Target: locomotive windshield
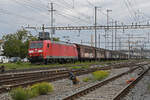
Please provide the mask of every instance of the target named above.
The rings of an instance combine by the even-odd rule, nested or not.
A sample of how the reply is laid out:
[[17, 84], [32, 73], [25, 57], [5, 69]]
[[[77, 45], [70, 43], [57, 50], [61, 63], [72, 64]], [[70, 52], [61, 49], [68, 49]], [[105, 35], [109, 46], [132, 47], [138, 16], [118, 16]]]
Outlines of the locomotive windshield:
[[42, 48], [43, 46], [43, 42], [31, 42], [30, 45], [31, 50], [33, 48]]

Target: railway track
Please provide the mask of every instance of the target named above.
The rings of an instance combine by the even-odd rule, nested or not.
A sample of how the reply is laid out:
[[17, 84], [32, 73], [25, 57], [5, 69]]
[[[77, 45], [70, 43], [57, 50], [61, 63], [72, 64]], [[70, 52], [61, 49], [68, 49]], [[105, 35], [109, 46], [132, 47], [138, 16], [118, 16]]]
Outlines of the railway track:
[[[58, 70], [65, 69], [69, 67], [79, 66], [83, 66], [87, 64], [80, 64], [78, 65], [65, 65], [61, 66], [47, 67], [34, 68], [26, 69], [19, 69], [7, 70], [4, 72], [5, 74], [8, 73], [13, 73], [26, 72], [33, 71], [46, 70], [50, 70], [50, 69], [54, 70]], [[92, 66], [97, 65], [99, 64], [89, 64], [89, 66]], [[110, 63], [105, 63], [108, 64], [112, 64]], [[112, 62], [115, 63], [117, 62]], [[134, 62], [135, 62], [135, 61], [134, 60]]]
[[[34, 80], [41, 78], [42, 79], [48, 77], [48, 78], [51, 77], [60, 76], [64, 76], [64, 78], [68, 76], [68, 74], [69, 70], [55, 70], [51, 71], [43, 71], [33, 72], [21, 73], [5, 75], [1, 75], [0, 78], [1, 82], [0, 80], [0, 85], [10, 85], [15, 84], [19, 82], [22, 82]], [[92, 72], [98, 70], [108, 70], [112, 68], [112, 67], [117, 68], [128, 67], [129, 65], [130, 64], [131, 65], [129, 66], [134, 65], [130, 63], [128, 64], [126, 65], [122, 64], [121, 66], [120, 64], [118, 65], [113, 66], [109, 67], [111, 66], [96, 68], [87, 69], [73, 70], [73, 72], [74, 72], [78, 75], [79, 73], [79, 76], [81, 72], [82, 73], [84, 74]]]
[[[128, 71], [115, 76], [100, 82], [97, 82], [91, 85], [83, 87], [83, 88], [76, 90], [74, 91], [76, 92], [70, 92], [70, 94], [64, 94], [65, 96], [60, 99], [64, 100], [73, 100], [79, 98], [92, 92], [93, 91], [97, 90], [98, 88], [102, 87], [111, 82], [114, 81], [119, 78], [124, 76], [125, 75], [126, 75], [133, 72], [135, 70], [141, 67], [141, 65], [139, 66], [134, 68]], [[87, 99], [88, 100], [88, 98], [84, 99], [83, 97], [82, 100], [86, 100]], [[96, 98], [98, 99], [94, 99], [95, 100], [99, 100], [101, 98]], [[102, 98], [105, 100], [109, 100], [110, 99]], [[120, 99], [113, 99], [116, 100], [122, 100]], [[100, 91], [96, 93], [102, 92]], [[93, 100], [93, 99], [91, 99], [89, 100]]]
[[[0, 76], [0, 79], [4, 79], [0, 81], [0, 84], [4, 86], [0, 87], [0, 93], [8, 91], [10, 89], [20, 86], [25, 86], [33, 84], [38, 82], [47, 81], [53, 81], [66, 78], [68, 77], [68, 70], [65, 70], [61, 71], [52, 71], [54, 72], [50, 71], [34, 72], [34, 74], [30, 72], [31, 73], [27, 73], [15, 74], [9, 76], [8, 74], [7, 77], [4, 75], [6, 77]], [[87, 69], [73, 70], [74, 73], [75, 71], [77, 75], [87, 74], [93, 72], [97, 70], [108, 70], [112, 68], [112, 66], [108, 66], [106, 67], [95, 68]], [[117, 66], [114, 66], [114, 68], [119, 68], [126, 67], [130, 65], [136, 65], [132, 63], [128, 63], [128, 64], [120, 66], [121, 65]], [[21, 76], [21, 77], [19, 76], [20, 74]]]
[[[3, 73], [13, 73], [26, 72], [33, 71], [31, 72], [35, 71], [38, 71], [43, 70], [41, 71], [48, 70], [56, 70], [67, 69], [69, 67], [79, 66], [83, 66], [87, 64], [80, 64], [78, 65], [65, 65], [61, 66], [60, 64], [60, 66], [48, 67], [32, 68], [26, 69], [17, 69], [7, 70]], [[93, 66], [98, 64], [89, 64], [89, 66]]]
[[132, 88], [134, 88], [134, 87], [143, 77], [150, 69], [150, 66], [148, 69], [144, 71], [141, 75], [138, 75], [140, 76], [136, 78], [136, 80], [131, 83], [121, 90], [112, 100], [122, 100], [122, 98], [123, 98], [129, 93]]
[[[67, 69], [58, 69], [60, 70], [57, 69], [55, 70], [42, 70], [36, 71], [30, 72], [32, 71], [26, 72], [13, 73], [1, 74], [0, 75], [0, 80], [5, 80], [17, 78], [22, 77], [28, 76], [42, 74], [40, 75], [50, 74], [48, 73], [52, 74], [53, 72], [53, 74], [65, 71], [70, 71]], [[123, 63], [119, 64], [111, 65], [111, 67], [115, 67], [119, 66], [119, 67], [123, 66], [123, 67], [131, 65], [132, 65], [136, 62], [130, 62], [128, 63]], [[111, 68], [109, 66], [105, 66], [103, 67], [99, 68], [102, 69], [105, 67]]]
[[[13, 73], [26, 72], [33, 71], [46, 70], [50, 70], [50, 69], [54, 70], [58, 69], [56, 70], [66, 69], [68, 67], [80, 66], [84, 66], [86, 64], [80, 64], [78, 65], [73, 65], [67, 66], [69, 65], [63, 66], [65, 65], [61, 66], [47, 67], [34, 68], [22, 69], [15, 69], [7, 70], [3, 73]], [[89, 65], [93, 65], [95, 64], [91, 64]]]

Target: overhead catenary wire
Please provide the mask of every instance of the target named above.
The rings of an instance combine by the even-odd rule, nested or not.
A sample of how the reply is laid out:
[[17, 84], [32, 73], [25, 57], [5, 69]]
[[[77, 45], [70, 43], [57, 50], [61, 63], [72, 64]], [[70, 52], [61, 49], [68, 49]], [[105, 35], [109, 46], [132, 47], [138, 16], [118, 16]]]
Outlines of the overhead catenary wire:
[[[67, 10], [65, 11], [70, 11], [72, 13], [78, 14], [79, 17], [86, 20], [90, 20], [90, 17], [92, 17], [88, 15], [80, 12], [75, 9], [71, 8], [67, 6], [65, 6], [61, 4], [55, 2], [54, 4], [58, 5], [58, 6], [63, 8]], [[77, 17], [77, 16], [76, 15], [76, 17]]]
[[[56, 14], [64, 17], [68, 20], [75, 22], [75, 23], [79, 23], [81, 20], [73, 16], [67, 15], [68, 14], [61, 13], [58, 11], [57, 10]], [[72, 18], [77, 19], [79, 20], [77, 21], [73, 20]], [[87, 22], [86, 21], [86, 23], [87, 23]]]
[[[131, 12], [129, 7], [126, 1], [124, 0], [124, 2], [127, 8], [130, 15], [130, 18], [133, 18], [135, 20], [136, 20], [133, 15], [132, 12]], [[132, 20], [133, 19], [131, 19], [131, 20]]]
[[136, 15], [136, 11], [134, 10], [132, 5], [130, 1], [128, 0], [124, 0], [124, 2], [131, 16], [134, 20], [135, 21], [137, 21], [138, 20]]
[[[101, 8], [101, 9], [97, 9], [99, 12], [105, 16], [107, 16], [106, 12], [105, 14], [104, 11], [102, 11], [102, 7], [98, 7]], [[93, 7], [97, 7], [93, 4], [88, 0], [87, 0], [88, 4], [92, 7], [95, 8]], [[111, 17], [109, 17], [109, 19], [113, 20], [117, 20]]]
[[33, 8], [40, 10], [47, 10], [47, 7], [45, 6], [40, 6], [43, 4], [39, 3], [40, 4], [36, 5], [38, 3], [34, 2], [34, 3], [30, 1], [23, 0], [21, 1], [25, 3], [24, 4]]
[[[45, 9], [43, 8], [43, 9], [38, 6], [38, 7], [34, 7], [33, 5], [31, 5], [31, 3], [28, 2], [25, 2], [23, 1], [23, 2], [17, 1], [17, 0], [13, 0], [15, 4], [15, 3], [23, 7], [27, 8], [27, 9], [30, 9], [31, 11], [38, 12], [38, 14], [43, 16], [44, 15], [44, 16], [47, 16], [47, 14], [44, 13], [40, 13], [40, 11], [42, 11], [45, 10], [46, 11], [47, 9]], [[23, 3], [24, 2], [24, 3]], [[31, 9], [32, 9], [32, 10]]]
[[[84, 22], [89, 23], [88, 20], [90, 19], [86, 20], [85, 21], [85, 17], [84, 19], [79, 17], [67, 14], [69, 16], [76, 17], [76, 19], [79, 19]], [[25, 5], [27, 6], [37, 10], [41, 10], [40, 9], [36, 9], [36, 8], [32, 6], [34, 5], [29, 4], [31, 5], [27, 4]], [[72, 12], [74, 11], [68, 10]], [[27, 3], [29, 3], [28, 1]], [[64, 13], [63, 11], [62, 13]], [[84, 16], [86, 16], [85, 14]], [[16, 1], [17, 0], [15, 0], [15, 1]], [[55, 4], [55, 3], [54, 2], [54, 4]], [[60, 5], [59, 4], [59, 6], [60, 6]], [[76, 11], [75, 10], [75, 12], [76, 12]], [[79, 12], [78, 13], [79, 15]], [[66, 13], [65, 12], [65, 14], [66, 14]], [[80, 12], [80, 14], [81, 14], [81, 13]], [[82, 15], [83, 17], [83, 14]]]
[[86, 20], [79, 17], [74, 16], [66, 13], [62, 11], [56, 11], [58, 12], [69, 17], [75, 18], [76, 19], [85, 23], [89, 23], [90, 22]]
[[66, 4], [72, 8], [74, 8], [74, 7], [69, 5], [72, 5], [70, 4], [64, 0], [58, 0], [60, 1], [64, 1], [61, 3], [65, 3]]

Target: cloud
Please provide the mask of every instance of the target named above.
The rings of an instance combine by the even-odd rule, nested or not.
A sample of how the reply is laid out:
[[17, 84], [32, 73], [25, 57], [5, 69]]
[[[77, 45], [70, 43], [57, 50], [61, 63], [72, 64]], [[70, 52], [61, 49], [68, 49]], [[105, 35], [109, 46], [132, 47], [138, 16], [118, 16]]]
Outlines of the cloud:
[[[50, 16], [48, 10], [50, 6], [47, 6], [49, 2], [53, 1], [54, 5], [54, 9], [56, 10], [54, 13], [54, 21], [56, 26], [81, 25], [93, 25], [94, 23], [94, 6], [101, 7], [98, 11], [97, 17], [97, 21], [98, 25], [106, 25], [106, 19], [107, 21], [106, 12], [107, 9], [111, 9], [113, 11], [109, 13], [110, 22], [112, 18], [113, 19], [119, 21], [120, 23], [123, 22], [126, 24], [130, 24], [133, 22], [138, 22], [138, 20], [148, 20], [150, 15], [149, 12], [150, 6], [149, 8], [150, 2], [149, 0], [74, 0], [74, 3], [73, 0], [0, 0], [0, 32], [3, 33], [10, 33], [14, 32], [20, 28], [20, 26], [26, 25], [29, 24], [32, 26], [40, 26], [43, 24], [50, 25]], [[58, 37], [62, 37], [65, 35], [69, 35], [69, 36], [73, 35], [75, 39], [71, 38], [73, 42], [80, 42], [81, 38], [83, 41], [87, 41], [86, 40], [90, 41], [90, 36], [95, 32], [93, 31], [81, 31], [80, 37], [76, 36], [80, 33], [77, 31], [57, 31], [57, 34], [54, 35]], [[104, 30], [101, 30], [97, 32], [103, 34], [104, 34]], [[102, 41], [104, 41], [104, 37], [102, 35]], [[125, 31], [128, 32], [128, 33], [133, 31]], [[122, 31], [117, 31], [120, 32]]]

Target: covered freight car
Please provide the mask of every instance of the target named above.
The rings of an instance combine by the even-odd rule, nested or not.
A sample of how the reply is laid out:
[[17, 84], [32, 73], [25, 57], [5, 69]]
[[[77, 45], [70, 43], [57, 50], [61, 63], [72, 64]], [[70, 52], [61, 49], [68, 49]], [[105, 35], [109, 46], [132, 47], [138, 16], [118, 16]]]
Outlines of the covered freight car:
[[78, 53], [78, 60], [81, 61], [86, 61], [86, 60], [90, 61], [95, 60], [95, 48], [90, 46], [80, 45], [81, 44], [76, 44]]
[[105, 49], [99, 48], [97, 48], [96, 51], [96, 55], [98, 60], [105, 60]]
[[110, 50], [105, 50], [105, 59], [107, 60], [111, 60], [112, 59], [112, 55]]

